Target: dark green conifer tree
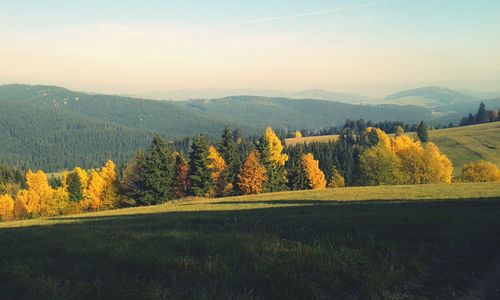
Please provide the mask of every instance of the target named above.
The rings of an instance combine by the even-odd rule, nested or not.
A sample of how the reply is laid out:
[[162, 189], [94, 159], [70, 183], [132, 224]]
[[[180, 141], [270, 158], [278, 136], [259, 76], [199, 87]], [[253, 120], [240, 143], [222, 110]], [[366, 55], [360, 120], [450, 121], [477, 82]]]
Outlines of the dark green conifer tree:
[[169, 145], [158, 135], [156, 135], [146, 153], [143, 166], [144, 174], [144, 182], [145, 188], [144, 195], [139, 199], [141, 204], [148, 205], [159, 204], [174, 197], [173, 186], [175, 174], [175, 157]]
[[68, 174], [67, 181], [67, 189], [69, 196], [69, 200], [74, 202], [78, 202], [84, 199], [83, 185], [82, 184], [80, 176], [75, 172], [72, 172]]
[[189, 154], [189, 168], [190, 190], [190, 194], [196, 196], [203, 196], [207, 195], [210, 190], [212, 186], [211, 170], [209, 168], [209, 161], [208, 157], [209, 153], [209, 146], [206, 137], [202, 135], [195, 138], [191, 146], [191, 151]]
[[422, 121], [421, 121], [418, 126], [417, 129], [417, 133], [419, 140], [423, 143], [427, 142], [429, 140], [428, 135], [428, 131], [427, 124]]

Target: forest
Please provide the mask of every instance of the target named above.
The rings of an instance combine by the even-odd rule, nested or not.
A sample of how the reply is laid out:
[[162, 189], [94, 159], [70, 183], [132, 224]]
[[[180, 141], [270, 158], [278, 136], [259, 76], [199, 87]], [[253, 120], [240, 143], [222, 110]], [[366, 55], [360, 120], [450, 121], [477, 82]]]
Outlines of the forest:
[[417, 129], [419, 140], [414, 140], [400, 127], [395, 129], [396, 134], [390, 138], [381, 128], [367, 127], [361, 135], [345, 129], [337, 142], [302, 144], [286, 147], [270, 126], [259, 139], [250, 139], [237, 136], [228, 127], [223, 130], [219, 140], [213, 143], [204, 135], [196, 135], [190, 144], [187, 154], [176, 150], [159, 135], [153, 137], [150, 146], [143, 150], [139, 148], [131, 160], [122, 168], [117, 168], [114, 162], [109, 159], [100, 169], [86, 169], [78, 167], [59, 175], [48, 176], [41, 170], [34, 172], [28, 170], [23, 178], [21, 171], [5, 166], [0, 167], [0, 219], [7, 220], [44, 217], [124, 207], [161, 204], [167, 201], [189, 197], [220, 197], [292, 190], [339, 188], [350, 186], [409, 185], [435, 183], [449, 183], [453, 181], [474, 182], [500, 182], [500, 171], [494, 163], [481, 161], [465, 164], [459, 177], [452, 178], [452, 163], [433, 143], [427, 141], [427, 129], [422, 122]]

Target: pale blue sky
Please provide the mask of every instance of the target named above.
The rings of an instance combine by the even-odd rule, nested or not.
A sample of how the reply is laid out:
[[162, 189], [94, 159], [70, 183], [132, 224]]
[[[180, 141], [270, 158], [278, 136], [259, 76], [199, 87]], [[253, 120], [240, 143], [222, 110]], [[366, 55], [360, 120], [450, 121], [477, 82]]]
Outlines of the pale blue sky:
[[482, 90], [493, 89], [500, 84], [500, 1], [432, 1], [428, 0], [336, 1], [315, 0], [309, 1], [207, 1], [4, 1], [0, 1], [0, 83], [17, 82], [56, 84], [83, 90], [138, 93], [183, 88], [269, 88], [293, 90], [308, 88], [319, 88], [375, 94], [381, 94], [393, 89], [431, 84]]

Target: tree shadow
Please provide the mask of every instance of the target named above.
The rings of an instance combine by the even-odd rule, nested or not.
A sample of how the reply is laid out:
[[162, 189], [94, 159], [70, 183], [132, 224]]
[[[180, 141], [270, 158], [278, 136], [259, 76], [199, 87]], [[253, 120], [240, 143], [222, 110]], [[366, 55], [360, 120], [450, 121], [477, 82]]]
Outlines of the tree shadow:
[[[254, 209], [235, 210], [179, 211], [144, 214], [108, 216], [72, 216], [60, 219], [74, 223], [61, 223], [45, 226], [0, 229], [0, 287], [3, 299], [42, 298], [52, 299], [77, 298], [169, 299], [204, 298], [208, 299], [261, 298], [287, 299], [326, 298], [379, 298], [385, 296], [396, 296], [432, 298], [450, 298], [452, 293], [459, 298], [481, 277], [481, 273], [498, 254], [500, 243], [500, 198], [475, 200], [411, 201], [365, 201], [361, 202], [281, 200], [250, 202], [273, 204], [277, 206]], [[208, 204], [240, 204], [249, 202], [235, 201], [231, 202], [217, 201]], [[279, 205], [302, 204], [296, 207]]]

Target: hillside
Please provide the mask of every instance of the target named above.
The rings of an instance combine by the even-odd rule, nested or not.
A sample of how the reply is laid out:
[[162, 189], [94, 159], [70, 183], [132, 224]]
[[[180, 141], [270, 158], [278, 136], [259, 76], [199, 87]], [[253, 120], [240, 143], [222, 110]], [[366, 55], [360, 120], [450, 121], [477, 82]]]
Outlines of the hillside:
[[483, 101], [488, 109], [497, 110], [500, 108], [500, 98], [486, 97], [488, 94], [479, 94], [464, 93], [444, 87], [424, 87], [420, 88], [401, 91], [386, 97], [382, 100], [376, 101], [373, 103], [384, 104], [413, 105], [427, 108], [433, 111], [433, 116], [429, 123], [436, 125], [448, 125], [450, 122], [456, 124], [466, 115], [471, 112], [474, 113], [478, 108], [480, 103]]
[[118, 162], [126, 162], [138, 148], [149, 144], [153, 134], [143, 131], [122, 126], [71, 112], [63, 112], [46, 107], [26, 104], [4, 102], [0, 106], [0, 163], [24, 168], [41, 169], [48, 171], [56, 171], [81, 166], [85, 168], [92, 168], [103, 164], [108, 158]]
[[[484, 159], [495, 163], [500, 166], [500, 122], [493, 122], [484, 124], [446, 129], [434, 130], [429, 131], [429, 140], [434, 143], [451, 159], [454, 166], [454, 173], [457, 175], [464, 163]], [[289, 145], [300, 143], [323, 142], [334, 141], [338, 139], [338, 135], [332, 135], [328, 136], [318, 136], [286, 139], [286, 144]], [[410, 133], [415, 137], [414, 133]]]
[[500, 190], [498, 184], [466, 184], [348, 188], [329, 190], [278, 193], [220, 199], [186, 200], [162, 205], [91, 213], [46, 219], [0, 223], [0, 287], [3, 299], [37, 298], [54, 299], [259, 299], [310, 298], [312, 294], [321, 299], [343, 298], [366, 299], [383, 297], [392, 299], [439, 298], [495, 299], [497, 295], [499, 234], [500, 222], [497, 213], [500, 208]]
[[439, 108], [439, 107], [470, 102], [476, 102], [480, 99], [443, 87], [424, 87], [415, 89], [401, 91], [386, 97], [384, 103], [408, 104], [434, 108]]
[[276, 128], [288, 128], [295, 129], [337, 126], [344, 123], [347, 118], [356, 119], [363, 119], [375, 121], [394, 120], [404, 120], [411, 122], [430, 119], [432, 115], [428, 109], [411, 106], [389, 105], [354, 105], [331, 101], [304, 99], [272, 98], [249, 96], [236, 96], [219, 99], [205, 100], [196, 100], [181, 102], [184, 106], [210, 115], [223, 116], [234, 122], [240, 122], [244, 124], [251, 124], [259, 128], [270, 126]]

